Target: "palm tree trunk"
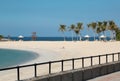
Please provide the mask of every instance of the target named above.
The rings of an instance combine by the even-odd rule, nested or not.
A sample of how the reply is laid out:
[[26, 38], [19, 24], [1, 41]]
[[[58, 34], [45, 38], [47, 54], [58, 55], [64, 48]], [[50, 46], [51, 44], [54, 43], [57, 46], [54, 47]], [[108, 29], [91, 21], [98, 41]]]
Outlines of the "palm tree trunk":
[[76, 36], [78, 42], [78, 33]]
[[94, 35], [94, 42], [95, 40], [95, 33]]
[[77, 40], [77, 33], [76, 35], [76, 42]]
[[65, 35], [63, 31], [63, 36], [65, 42]]
[[96, 37], [95, 33], [95, 29], [94, 32], [94, 42], [96, 40], [95, 35]]
[[[106, 36], [104, 31], [103, 30], [103, 35]], [[106, 37], [103, 39], [106, 40]]]
[[72, 42], [73, 40], [73, 31], [72, 33]]
[[115, 33], [116, 32], [112, 31], [113, 36], [113, 40], [115, 40]]
[[109, 30], [110, 34], [110, 40], [112, 40], [112, 31]]
[[79, 33], [79, 39], [81, 42], [81, 35]]
[[106, 36], [105, 40], [107, 40], [107, 36], [105, 31], [104, 34]]
[[111, 38], [113, 41], [113, 31], [111, 31]]
[[100, 42], [100, 34], [98, 34], [98, 39]]
[[115, 34], [114, 33], [115, 39], [116, 42], [116, 32], [114, 32]]

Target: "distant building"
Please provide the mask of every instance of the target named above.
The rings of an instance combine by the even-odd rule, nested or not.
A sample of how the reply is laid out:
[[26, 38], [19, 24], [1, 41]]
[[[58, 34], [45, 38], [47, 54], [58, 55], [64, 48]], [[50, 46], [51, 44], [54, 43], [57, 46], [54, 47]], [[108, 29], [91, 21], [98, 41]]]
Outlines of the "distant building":
[[36, 33], [37, 32], [32, 32], [32, 40], [35, 41], [36, 41], [37, 38]]

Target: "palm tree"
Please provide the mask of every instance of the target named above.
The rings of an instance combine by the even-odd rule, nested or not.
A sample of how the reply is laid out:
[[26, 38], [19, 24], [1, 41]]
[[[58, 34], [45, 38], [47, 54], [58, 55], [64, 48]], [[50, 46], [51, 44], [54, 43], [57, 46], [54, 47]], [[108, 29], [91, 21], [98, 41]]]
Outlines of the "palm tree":
[[87, 24], [88, 29], [89, 31], [89, 27], [90, 29], [91, 24]]
[[[105, 31], [108, 29], [108, 22], [107, 21], [103, 21], [102, 23], [101, 30], [103, 33], [103, 35], [106, 36]], [[105, 36], [105, 39], [106, 41], [106, 37]]]
[[96, 32], [98, 35], [99, 38], [101, 32], [101, 28], [99, 27], [97, 27]]
[[115, 23], [114, 27], [113, 32], [114, 30], [113, 35], [114, 40], [116, 40], [116, 30], [118, 30], [118, 27]]
[[109, 21], [109, 25], [108, 28], [111, 32], [111, 39], [113, 40], [115, 36], [114, 37], [116, 28], [118, 28], [114, 21]]
[[65, 40], [65, 36], [64, 32], [66, 31], [66, 25], [60, 25], [59, 30], [60, 31], [62, 32], [64, 37], [64, 42]]
[[88, 28], [90, 28], [91, 24], [87, 24]]
[[95, 41], [95, 36], [97, 24], [96, 22], [91, 22], [93, 23], [88, 24], [88, 28], [92, 27], [91, 28], [93, 29], [94, 35], [94, 39]]
[[77, 42], [78, 40], [78, 36], [80, 33], [80, 31], [78, 27], [76, 27], [75, 26], [74, 31], [76, 34]]
[[108, 25], [107, 21], [103, 21], [103, 25], [101, 29], [104, 35], [105, 35], [105, 31], [107, 30], [107, 25], [108, 27], [107, 23]]
[[73, 40], [73, 32], [75, 28], [75, 25], [73, 24], [69, 27], [69, 31], [72, 31], [72, 42]]
[[77, 30], [79, 31], [79, 37], [81, 42], [81, 33], [80, 32], [83, 28], [82, 25], [83, 27], [83, 23], [79, 22], [77, 24]]

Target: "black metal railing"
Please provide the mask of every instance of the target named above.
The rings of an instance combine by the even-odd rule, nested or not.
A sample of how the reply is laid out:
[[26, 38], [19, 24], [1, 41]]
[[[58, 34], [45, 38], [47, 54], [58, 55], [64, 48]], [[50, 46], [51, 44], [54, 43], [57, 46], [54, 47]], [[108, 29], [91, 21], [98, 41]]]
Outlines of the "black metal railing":
[[[71, 61], [72, 65], [71, 66], [72, 69], [71, 70], [77, 69], [75, 67], [75, 61], [77, 60], [81, 60], [81, 67], [79, 68], [83, 68], [86, 67], [85, 64], [85, 60], [88, 59], [90, 60], [89, 64], [90, 62], [90, 66], [103, 64], [102, 61], [103, 60], [102, 57], [104, 57], [105, 62], [103, 63], [107, 63], [116, 61], [120, 61], [120, 52], [116, 53], [106, 54], [102, 55], [92, 56], [86, 57], [76, 58], [61, 60], [53, 61], [41, 63], [37, 63], [28, 65], [19, 66], [6, 68], [0, 69], [0, 71], [11, 70], [12, 69], [16, 69], [17, 80], [19, 80], [17, 81], [21, 80], [21, 79], [20, 75], [21, 77], [20, 70], [22, 68], [33, 66], [34, 68], [34, 77], [35, 77], [39, 76], [37, 75], [38, 71], [37, 70], [37, 66], [42, 65], [43, 65], [47, 64], [48, 66], [48, 74], [51, 74], [52, 73], [51, 69], [52, 71], [52, 64], [56, 63], [60, 63], [61, 65], [61, 72], [66, 71], [67, 70], [64, 70], [65, 65], [64, 64], [65, 62], [70, 61]], [[94, 64], [94, 60], [92, 59], [97, 58], [98, 59], [97, 63], [98, 61], [98, 64]], [[110, 57], [111, 55], [111, 61], [109, 61]]]

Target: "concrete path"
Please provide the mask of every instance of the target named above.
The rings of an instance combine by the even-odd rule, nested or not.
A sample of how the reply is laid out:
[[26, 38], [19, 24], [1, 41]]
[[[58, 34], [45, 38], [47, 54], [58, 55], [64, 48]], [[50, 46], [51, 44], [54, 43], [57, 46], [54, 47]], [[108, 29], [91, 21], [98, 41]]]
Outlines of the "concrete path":
[[118, 72], [117, 72], [106, 75], [99, 77], [89, 80], [87, 81], [120, 81], [120, 71]]

